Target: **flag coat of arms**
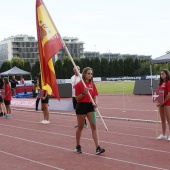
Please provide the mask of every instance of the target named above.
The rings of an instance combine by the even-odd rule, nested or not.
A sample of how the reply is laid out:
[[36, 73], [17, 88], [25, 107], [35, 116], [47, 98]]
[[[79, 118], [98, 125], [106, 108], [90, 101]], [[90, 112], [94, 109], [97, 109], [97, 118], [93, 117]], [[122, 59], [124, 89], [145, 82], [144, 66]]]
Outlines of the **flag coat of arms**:
[[63, 47], [62, 41], [58, 32], [46, 8], [42, 0], [36, 0], [36, 21], [37, 29], [38, 47], [39, 51], [40, 63], [41, 77], [42, 89], [47, 91], [49, 95], [55, 96], [56, 98], [60, 99], [59, 94], [57, 82], [55, 72], [53, 63], [52, 58], [55, 54], [57, 54], [59, 50]]
[[160, 104], [164, 103], [164, 90], [156, 89], [154, 89], [153, 92], [153, 96], [152, 96], [154, 104], [155, 103], [160, 103]]

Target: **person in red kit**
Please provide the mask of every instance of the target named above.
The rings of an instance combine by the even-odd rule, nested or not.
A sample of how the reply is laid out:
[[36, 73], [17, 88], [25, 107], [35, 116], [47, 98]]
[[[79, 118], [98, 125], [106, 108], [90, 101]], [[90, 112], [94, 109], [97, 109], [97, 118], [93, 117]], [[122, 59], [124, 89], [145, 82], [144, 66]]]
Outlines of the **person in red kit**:
[[156, 105], [159, 107], [159, 111], [161, 119], [162, 125], [162, 133], [161, 135], [156, 138], [158, 139], [168, 139], [166, 140], [170, 141], [170, 136], [167, 138], [166, 134], [165, 136], [166, 130], [166, 121], [168, 122], [169, 130], [170, 132], [170, 74], [168, 70], [166, 69], [162, 69], [160, 75], [159, 89], [165, 90], [164, 91], [164, 102], [165, 103]]
[[[96, 147], [96, 155], [98, 155], [105, 152], [105, 149], [101, 148], [99, 144], [99, 140], [98, 135], [96, 124], [96, 116], [95, 109], [97, 106], [97, 97], [98, 93], [95, 85], [93, 81], [93, 72], [92, 68], [88, 67], [85, 67], [82, 73], [82, 78], [86, 86], [86, 89], [84, 86], [82, 82], [83, 81], [78, 82], [75, 86], [75, 93], [77, 102], [76, 109], [76, 114], [78, 123], [78, 127], [76, 133], [76, 144], [77, 144], [76, 148], [76, 152], [78, 153], [82, 153], [80, 142], [81, 135], [83, 128], [85, 119], [87, 116], [88, 121], [89, 121], [92, 132], [92, 136]], [[91, 95], [95, 103], [95, 105], [94, 106], [88, 94], [88, 90]]]
[[3, 79], [4, 81], [5, 95], [3, 99], [4, 99], [4, 102], [6, 109], [7, 114], [4, 116], [7, 118], [11, 118], [11, 105], [10, 107], [11, 103], [11, 90], [8, 79], [9, 78], [5, 77]]

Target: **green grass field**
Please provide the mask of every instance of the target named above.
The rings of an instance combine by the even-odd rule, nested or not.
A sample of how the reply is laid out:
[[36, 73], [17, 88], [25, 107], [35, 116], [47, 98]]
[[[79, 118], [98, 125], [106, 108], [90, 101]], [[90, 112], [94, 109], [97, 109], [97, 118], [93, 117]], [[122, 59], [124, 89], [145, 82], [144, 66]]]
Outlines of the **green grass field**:
[[112, 82], [95, 82], [97, 89], [99, 94], [124, 94], [122, 93], [127, 94], [133, 94], [134, 86], [135, 82], [133, 81], [114, 81]]

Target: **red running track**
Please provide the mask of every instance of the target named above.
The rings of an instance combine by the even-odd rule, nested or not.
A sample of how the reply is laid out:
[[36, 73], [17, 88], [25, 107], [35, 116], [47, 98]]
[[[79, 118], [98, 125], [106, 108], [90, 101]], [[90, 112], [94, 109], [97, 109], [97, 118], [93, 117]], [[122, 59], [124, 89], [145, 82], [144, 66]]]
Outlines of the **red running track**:
[[[140, 170], [159, 169], [161, 170], [170, 169], [170, 142], [163, 140], [155, 140], [157, 123], [144, 121], [130, 121], [114, 119], [103, 119], [108, 127], [109, 131], [105, 131], [104, 127], [100, 119], [98, 117], [98, 129], [100, 140], [100, 145], [106, 149], [105, 153], [99, 156], [95, 156], [95, 147], [91, 135], [91, 131], [89, 127], [83, 130], [81, 142], [83, 154], [76, 154], [74, 150], [75, 148], [75, 130], [76, 118], [73, 112], [68, 113], [72, 115], [50, 113], [50, 124], [44, 125], [39, 123], [42, 118], [42, 113], [33, 111], [24, 111], [12, 110], [12, 119], [0, 118], [0, 139], [1, 143], [0, 148], [0, 169], [5, 170], [28, 170], [32, 169], [39, 170], [50, 170], [54, 169], [75, 170], [115, 170]], [[130, 95], [126, 101], [126, 109], [133, 110], [137, 110], [134, 112], [122, 112], [120, 101], [122, 96], [104, 96], [99, 96], [99, 107], [103, 116], [107, 116], [110, 114], [120, 118], [127, 117], [145, 120], [155, 120], [156, 114], [153, 110], [156, 109], [149, 96], [136, 96]], [[158, 131], [161, 132], [161, 125], [158, 123]], [[112, 112], [108, 113], [109, 108]]]

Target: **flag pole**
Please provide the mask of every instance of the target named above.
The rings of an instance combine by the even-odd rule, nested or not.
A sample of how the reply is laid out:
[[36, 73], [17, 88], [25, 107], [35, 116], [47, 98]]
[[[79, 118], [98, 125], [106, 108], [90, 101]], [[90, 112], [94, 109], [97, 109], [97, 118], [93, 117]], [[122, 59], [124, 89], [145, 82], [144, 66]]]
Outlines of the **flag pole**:
[[[54, 24], [53, 25], [56, 30], [56, 31], [60, 38], [62, 42], [63, 46], [67, 53], [70, 59], [78, 74], [82, 82], [84, 87], [86, 87], [86, 86], [77, 68], [77, 66], [76, 66], [74, 61], [73, 58], [72, 58], [70, 53], [66, 45], [65, 44], [65, 43], [61, 37], [61, 36], [55, 25], [55, 24], [52, 19], [44, 3], [43, 2], [44, 7], [46, 10], [48, 14], [50, 19], [52, 20], [50, 21]], [[106, 131], [108, 131], [108, 129], [99, 111], [97, 107], [96, 110], [97, 111], [99, 116], [103, 123], [105, 127]], [[90, 93], [89, 92], [88, 90], [88, 94], [93, 104], [94, 106], [95, 104], [95, 103]]]
[[[84, 87], [86, 88], [86, 86], [77, 68], [77, 66], [76, 66], [74, 61], [70, 54], [70, 53], [64, 42], [61, 37], [59, 33], [58, 33], [62, 41], [64, 48], [66, 51], [73, 65], [76, 70], [76, 71], [78, 74], [82, 82]], [[97, 107], [96, 110], [98, 113], [98, 114], [102, 121], [105, 127], [106, 131], [108, 131], [108, 129], [99, 111]], [[95, 104], [95, 103], [90, 93], [89, 92], [88, 90], [88, 94], [93, 104], [94, 106]]]

